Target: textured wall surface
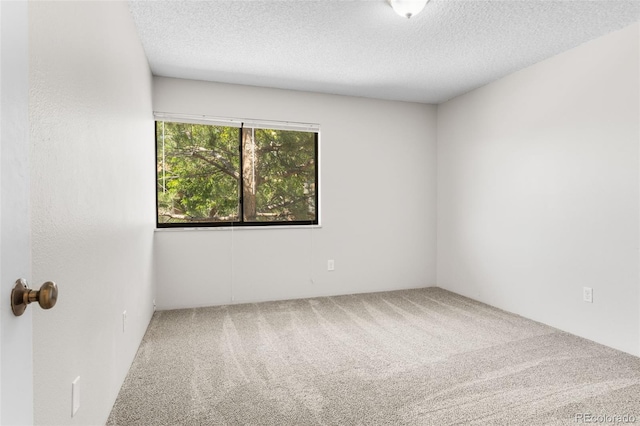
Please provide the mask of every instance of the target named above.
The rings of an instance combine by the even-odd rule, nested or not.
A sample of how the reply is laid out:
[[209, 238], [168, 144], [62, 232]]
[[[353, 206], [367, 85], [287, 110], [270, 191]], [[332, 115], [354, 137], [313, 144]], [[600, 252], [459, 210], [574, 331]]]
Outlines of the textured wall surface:
[[[634, 354], [640, 354], [639, 327], [640, 314], [638, 268], [639, 228], [639, 138], [640, 134], [639, 39], [638, 24], [597, 39], [448, 102], [438, 107], [438, 286]], [[593, 303], [582, 302], [583, 286], [593, 287]]]
[[[154, 149], [151, 98], [151, 75], [126, 2], [33, 2], [29, 4], [30, 24], [30, 96], [33, 260], [33, 283], [56, 280], [60, 293], [57, 306], [50, 311], [34, 310], [35, 421], [37, 425], [104, 424], [152, 314], [152, 245], [154, 222]], [[81, 405], [77, 415], [71, 419], [71, 382], [80, 375]], [[123, 332], [123, 310], [128, 312], [127, 329]]]
[[[157, 301], [159, 309], [202, 306], [251, 301], [270, 300], [424, 287], [435, 284], [435, 201], [436, 195], [435, 106], [229, 85], [155, 77], [154, 82], [154, 111], [312, 123], [320, 123], [320, 192], [321, 228], [159, 231], [155, 235], [157, 274]], [[335, 259], [335, 271], [327, 272], [327, 259]]]

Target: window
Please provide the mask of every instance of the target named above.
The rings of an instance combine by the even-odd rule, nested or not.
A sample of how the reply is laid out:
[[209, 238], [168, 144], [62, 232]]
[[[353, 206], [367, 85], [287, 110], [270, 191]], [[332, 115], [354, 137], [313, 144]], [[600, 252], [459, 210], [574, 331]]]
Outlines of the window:
[[198, 227], [262, 225], [310, 225], [318, 223], [318, 136], [317, 126], [288, 125], [253, 122], [206, 123], [156, 120], [157, 194], [157, 227]]

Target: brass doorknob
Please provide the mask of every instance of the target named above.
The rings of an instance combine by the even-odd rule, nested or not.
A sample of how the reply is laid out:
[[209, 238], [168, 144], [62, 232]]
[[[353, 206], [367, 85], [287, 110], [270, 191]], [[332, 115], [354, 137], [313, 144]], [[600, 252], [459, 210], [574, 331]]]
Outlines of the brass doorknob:
[[56, 305], [58, 290], [56, 283], [50, 281], [42, 284], [39, 290], [33, 290], [29, 288], [25, 279], [18, 279], [12, 291], [11, 302], [12, 310], [15, 316], [19, 316], [23, 314], [29, 304], [33, 302], [37, 301], [42, 309], [49, 309]]

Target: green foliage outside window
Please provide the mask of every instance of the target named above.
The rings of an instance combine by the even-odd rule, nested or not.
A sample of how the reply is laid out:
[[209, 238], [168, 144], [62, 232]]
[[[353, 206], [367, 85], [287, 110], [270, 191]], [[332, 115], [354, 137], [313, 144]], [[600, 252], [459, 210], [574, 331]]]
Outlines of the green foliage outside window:
[[317, 205], [317, 133], [283, 130], [242, 128], [158, 121], [156, 126], [157, 158], [158, 226], [194, 226], [234, 224], [297, 223], [317, 223], [316, 209]]

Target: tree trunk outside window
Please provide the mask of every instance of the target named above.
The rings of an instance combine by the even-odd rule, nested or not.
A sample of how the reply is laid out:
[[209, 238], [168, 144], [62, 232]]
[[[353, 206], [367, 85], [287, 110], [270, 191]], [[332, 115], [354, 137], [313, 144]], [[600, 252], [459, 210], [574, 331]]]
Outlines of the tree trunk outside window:
[[243, 171], [243, 177], [244, 185], [243, 189], [244, 221], [255, 221], [257, 216], [256, 190], [257, 180], [256, 172], [257, 168], [257, 163], [255, 142], [253, 133], [253, 129], [243, 128], [242, 145]]

